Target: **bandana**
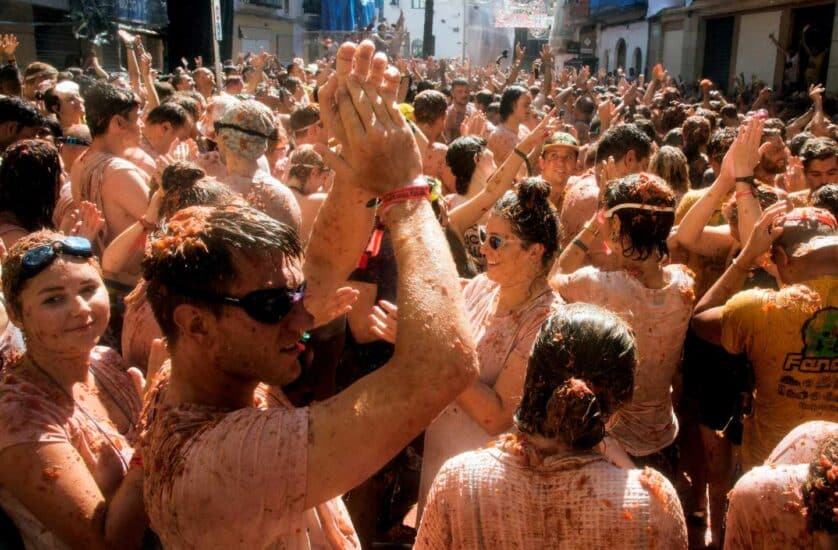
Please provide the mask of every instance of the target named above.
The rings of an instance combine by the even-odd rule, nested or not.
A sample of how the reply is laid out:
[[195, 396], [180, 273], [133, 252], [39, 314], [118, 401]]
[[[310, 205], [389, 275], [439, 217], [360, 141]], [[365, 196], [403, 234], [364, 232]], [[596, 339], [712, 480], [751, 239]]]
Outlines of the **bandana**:
[[624, 203], [615, 206], [605, 212], [604, 216], [609, 219], [616, 212], [623, 209], [635, 209], [656, 212], [675, 212], [675, 208], [673, 207], [656, 206], [639, 203]]

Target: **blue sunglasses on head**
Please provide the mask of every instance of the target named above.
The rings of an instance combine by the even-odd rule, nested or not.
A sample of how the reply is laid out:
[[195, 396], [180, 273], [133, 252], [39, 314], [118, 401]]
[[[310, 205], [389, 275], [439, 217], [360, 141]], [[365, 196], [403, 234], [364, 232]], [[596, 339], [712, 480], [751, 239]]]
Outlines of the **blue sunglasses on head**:
[[72, 236], [57, 240], [51, 243], [38, 246], [29, 250], [23, 255], [22, 262], [22, 269], [25, 275], [30, 277], [35, 275], [53, 263], [56, 258], [60, 254], [84, 258], [89, 258], [93, 256], [93, 251], [90, 241], [83, 237]]

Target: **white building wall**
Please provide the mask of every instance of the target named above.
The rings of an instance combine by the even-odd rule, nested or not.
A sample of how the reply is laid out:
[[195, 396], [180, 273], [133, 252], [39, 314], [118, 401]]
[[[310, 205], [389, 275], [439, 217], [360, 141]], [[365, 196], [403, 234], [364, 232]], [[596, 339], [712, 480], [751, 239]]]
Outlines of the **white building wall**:
[[597, 54], [600, 66], [605, 68], [606, 56], [608, 51], [609, 71], [616, 70], [617, 55], [616, 50], [618, 41], [622, 38], [626, 43], [626, 71], [628, 75], [628, 67], [633, 66], [635, 48], [640, 48], [642, 56], [641, 63], [641, 72], [645, 70], [647, 62], [648, 40], [648, 23], [644, 21], [639, 21], [626, 24], [620, 24], [599, 29], [597, 41]]
[[778, 51], [768, 39], [769, 34], [779, 35], [782, 12], [778, 10], [774, 11], [754, 13], [741, 16], [739, 20], [739, 31], [738, 42], [736, 46], [736, 63], [735, 74], [745, 73], [746, 82], [750, 82], [752, 74], [769, 85], [773, 83]]
[[[465, 54], [473, 63], [484, 64], [494, 60], [504, 49], [511, 49], [514, 35], [514, 29], [494, 29], [492, 11], [495, 5], [482, 3], [478, 7], [483, 13], [478, 14], [471, 0], [434, 0], [434, 14], [433, 33], [435, 37], [435, 57], [461, 57]], [[420, 3], [413, 0], [398, 0], [399, 6], [391, 6], [389, 0], [384, 1], [384, 15], [388, 22], [394, 23], [398, 20], [400, 8], [405, 14], [405, 26], [410, 35], [411, 41], [422, 40], [424, 32], [424, 8], [413, 8]], [[470, 15], [472, 26], [468, 31], [467, 43], [463, 44], [465, 29], [465, 10], [473, 10]]]

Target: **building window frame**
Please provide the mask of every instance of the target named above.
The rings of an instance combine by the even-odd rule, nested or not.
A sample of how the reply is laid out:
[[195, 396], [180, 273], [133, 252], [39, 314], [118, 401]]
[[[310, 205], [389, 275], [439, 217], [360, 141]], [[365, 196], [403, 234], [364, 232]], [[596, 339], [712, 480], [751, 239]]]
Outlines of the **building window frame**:
[[414, 9], [425, 9], [425, 0], [411, 0], [411, 8]]

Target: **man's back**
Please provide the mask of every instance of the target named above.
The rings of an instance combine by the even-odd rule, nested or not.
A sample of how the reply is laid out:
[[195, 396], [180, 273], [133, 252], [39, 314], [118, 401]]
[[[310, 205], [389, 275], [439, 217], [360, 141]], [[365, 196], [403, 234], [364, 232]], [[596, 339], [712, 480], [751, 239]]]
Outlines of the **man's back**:
[[106, 221], [106, 227], [104, 233], [104, 244], [106, 245], [140, 217], [146, 209], [148, 202], [148, 189], [142, 172], [131, 162], [107, 153], [89, 150], [76, 161], [71, 172], [72, 194], [75, 203], [79, 204], [83, 201], [89, 201], [96, 205], [102, 213]]
[[744, 469], [761, 464], [768, 456], [774, 446], [795, 426], [807, 420], [838, 421], [838, 295], [838, 277], [825, 276], [775, 291], [755, 289], [738, 293], [725, 305], [722, 320], [722, 344], [731, 353], [747, 353], [754, 367], [756, 390], [753, 415], [746, 419], [742, 451]]

